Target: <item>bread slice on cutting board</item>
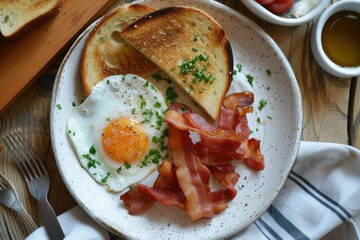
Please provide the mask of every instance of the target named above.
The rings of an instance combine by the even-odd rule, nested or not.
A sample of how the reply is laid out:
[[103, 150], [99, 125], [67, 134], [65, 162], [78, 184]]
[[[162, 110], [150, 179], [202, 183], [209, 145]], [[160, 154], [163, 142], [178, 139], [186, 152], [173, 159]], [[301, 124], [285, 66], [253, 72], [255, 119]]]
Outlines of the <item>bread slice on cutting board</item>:
[[155, 9], [138, 4], [120, 6], [106, 14], [90, 33], [82, 53], [80, 69], [82, 90], [87, 97], [89, 95], [94, 85], [104, 78], [112, 75], [132, 73], [144, 77], [153, 73], [159, 69], [156, 65], [149, 60], [141, 53], [128, 43], [120, 36], [119, 32], [137, 19], [155, 10]]
[[5, 38], [12, 39], [17, 39], [21, 37], [26, 33], [38, 25], [48, 20], [60, 11], [63, 1], [64, 0], [33, 0], [29, 1], [19, 0], [0, 0], [0, 30], [2, 34]]
[[120, 32], [120, 34], [125, 40], [137, 49], [164, 71], [194, 99], [208, 114], [214, 120], [218, 117], [221, 107], [223, 99], [231, 83], [233, 66], [233, 57], [230, 43], [221, 25], [213, 18], [203, 11], [192, 7], [183, 6], [185, 7], [169, 7], [160, 9], [142, 17]]

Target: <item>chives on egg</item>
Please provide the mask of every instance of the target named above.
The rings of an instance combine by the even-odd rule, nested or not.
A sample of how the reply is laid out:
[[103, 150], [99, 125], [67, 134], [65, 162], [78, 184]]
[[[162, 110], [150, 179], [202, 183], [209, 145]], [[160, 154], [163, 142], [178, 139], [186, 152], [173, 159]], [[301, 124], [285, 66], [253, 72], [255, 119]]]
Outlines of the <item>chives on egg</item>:
[[105, 177], [101, 179], [101, 183], [105, 183], [110, 175], [109, 171]]
[[127, 162], [125, 162], [124, 165], [126, 169], [127, 169], [131, 168], [131, 164]]

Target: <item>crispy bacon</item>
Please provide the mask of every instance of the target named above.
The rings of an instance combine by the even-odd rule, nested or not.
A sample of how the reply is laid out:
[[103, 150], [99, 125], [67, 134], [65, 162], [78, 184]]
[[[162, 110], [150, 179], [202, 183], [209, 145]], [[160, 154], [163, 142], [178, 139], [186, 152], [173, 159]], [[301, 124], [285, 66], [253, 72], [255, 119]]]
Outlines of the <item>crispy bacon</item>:
[[149, 188], [146, 186], [141, 184], [137, 184], [136, 187], [125, 193], [120, 196], [120, 198], [128, 209], [130, 214], [136, 214], [134, 215], [140, 214], [151, 208], [152, 206], [155, 202], [156, 201], [154, 197], [147, 193], [146, 192]]
[[217, 129], [214, 125], [209, 124], [205, 119], [198, 114], [193, 112], [187, 112], [181, 115], [187, 119], [192, 126], [197, 127], [200, 131], [204, 131], [209, 132], [213, 131]]
[[153, 204], [157, 201], [166, 206], [176, 206], [182, 209], [186, 208], [185, 207], [185, 198], [180, 188], [163, 188], [165, 189], [157, 188], [152, 188], [142, 184], [137, 184], [136, 186], [127, 192], [121, 195], [120, 198], [128, 209], [130, 214], [137, 215], [142, 213], [151, 208]]
[[[246, 114], [253, 111], [252, 105], [255, 96], [250, 92], [243, 92], [229, 95], [225, 98], [219, 119], [214, 123], [209, 123], [198, 114], [193, 112], [185, 105], [177, 103], [171, 105], [165, 116], [164, 120], [169, 126], [169, 146], [171, 159], [164, 161], [159, 168], [159, 174], [152, 188], [141, 184], [137, 185], [120, 197], [131, 214], [140, 214], [147, 210], [157, 201], [166, 206], [175, 206], [186, 211], [191, 220], [195, 221], [199, 219], [211, 217], [227, 208], [228, 202], [235, 198], [237, 193], [235, 186], [240, 177], [231, 161], [235, 159], [243, 159], [246, 165], [255, 170], [260, 170], [264, 168], [264, 158], [260, 150], [260, 141], [253, 138], [249, 139], [250, 131], [247, 120]], [[222, 188], [212, 192], [209, 185], [211, 175], [222, 184]], [[194, 144], [191, 139], [189, 130], [200, 135], [200, 141]]]
[[240, 107], [246, 107], [251, 105], [254, 101], [254, 96], [252, 92], [246, 91], [245, 92], [235, 93], [229, 95], [225, 97], [224, 102], [223, 100], [223, 105], [226, 109], [235, 110]]
[[236, 153], [237, 148], [214, 148], [206, 146], [202, 141], [200, 141], [195, 144], [195, 148], [196, 154], [200, 159], [201, 163], [202, 163], [207, 166], [217, 166], [226, 164], [232, 162]]
[[[170, 109], [166, 113], [163, 121], [173, 125], [178, 129], [192, 131], [200, 134], [201, 139], [204, 143], [206, 145], [210, 147], [215, 147], [219, 148], [228, 147], [239, 147], [240, 143], [246, 139], [241, 136], [237, 134], [233, 131], [228, 131], [217, 128], [210, 131], [206, 130], [210, 127], [205, 127], [199, 130], [200, 123], [195, 126], [186, 118], [178, 112]], [[204, 119], [200, 121], [205, 121]], [[184, 114], [188, 116], [190, 115]]]
[[244, 107], [239, 107], [238, 106], [237, 111], [239, 115], [240, 116], [244, 116], [248, 113], [252, 113], [253, 111], [253, 106], [246, 106]]
[[171, 160], [164, 160], [160, 166], [158, 170], [159, 175], [158, 176], [154, 184], [154, 188], [178, 188], [179, 186], [179, 184], [176, 175], [176, 168], [173, 164]]
[[174, 110], [181, 114], [188, 113], [186, 112], [191, 112], [191, 110], [187, 105], [180, 103], [175, 102], [171, 104], [169, 108], [170, 110]]
[[228, 202], [229, 201], [236, 197], [237, 192], [234, 186], [237, 182], [240, 176], [239, 173], [235, 172], [235, 168], [234, 166], [230, 164], [226, 164], [226, 165], [215, 167], [211, 167], [210, 169], [212, 173], [219, 182], [223, 185], [225, 189], [224, 190], [220, 190], [216, 192], [218, 200], [219, 198], [221, 199]]
[[218, 127], [221, 129], [226, 130], [234, 130], [238, 122], [238, 113], [237, 111], [223, 108], [224, 109], [221, 109], [220, 115], [218, 123]]
[[243, 137], [244, 139], [248, 139], [250, 134], [250, 130], [248, 125], [248, 121], [246, 115], [242, 116], [239, 116], [238, 118], [238, 122], [235, 128], [235, 132], [239, 135]]
[[248, 140], [243, 142], [240, 146], [236, 151], [235, 158], [240, 159], [244, 159], [245, 164], [251, 168], [255, 170], [260, 170], [264, 169], [265, 165], [264, 161], [264, 157], [261, 152], [260, 149], [260, 141], [256, 139], [252, 138]]
[[201, 164], [199, 158], [195, 155], [195, 151], [193, 147], [193, 144], [188, 131], [180, 130], [169, 124], [169, 146], [171, 150], [174, 165], [176, 166], [176, 174], [180, 186], [186, 198], [186, 211], [191, 220], [195, 221], [201, 218], [207, 218], [211, 217], [215, 214], [214, 211], [211, 197], [209, 184], [210, 176], [210, 172], [208, 168]]

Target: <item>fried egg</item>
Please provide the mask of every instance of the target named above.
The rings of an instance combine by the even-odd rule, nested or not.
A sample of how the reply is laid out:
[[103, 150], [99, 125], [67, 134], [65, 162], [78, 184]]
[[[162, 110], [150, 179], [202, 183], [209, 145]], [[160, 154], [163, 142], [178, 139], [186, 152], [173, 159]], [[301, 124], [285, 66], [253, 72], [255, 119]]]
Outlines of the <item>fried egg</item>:
[[167, 154], [167, 125], [162, 121], [167, 107], [165, 99], [155, 86], [139, 76], [128, 74], [107, 77], [94, 86], [90, 95], [74, 111], [67, 122], [67, 133], [71, 141], [82, 167], [99, 183], [107, 186], [108, 190], [118, 192], [142, 180], [156, 169]]

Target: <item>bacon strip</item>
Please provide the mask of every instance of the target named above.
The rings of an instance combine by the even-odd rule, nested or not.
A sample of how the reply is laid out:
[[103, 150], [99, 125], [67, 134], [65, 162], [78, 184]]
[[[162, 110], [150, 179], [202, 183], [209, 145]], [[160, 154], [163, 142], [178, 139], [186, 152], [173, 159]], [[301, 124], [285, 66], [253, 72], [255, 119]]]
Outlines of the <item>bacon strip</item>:
[[154, 184], [154, 188], [179, 188], [179, 184], [176, 175], [176, 168], [173, 164], [171, 160], [164, 160], [160, 166], [158, 170], [159, 174]]
[[213, 131], [217, 129], [214, 125], [209, 124], [205, 119], [198, 114], [193, 112], [188, 112], [181, 115], [188, 120], [191, 125], [197, 128], [201, 131], [209, 132]]
[[238, 159], [244, 159], [245, 164], [251, 168], [255, 170], [263, 170], [265, 166], [264, 160], [264, 156], [262, 154], [260, 150], [260, 141], [256, 139], [252, 138], [248, 140], [243, 142], [240, 146], [236, 151], [235, 158]]
[[225, 188], [226, 189], [218, 192], [221, 192], [221, 198], [227, 202], [231, 200], [236, 197], [237, 193], [237, 192], [234, 186], [238, 181], [240, 176], [239, 173], [235, 172], [235, 168], [232, 164], [228, 164], [223, 166], [213, 168], [215, 167], [210, 168], [212, 173], [215, 177]]
[[207, 166], [217, 166], [227, 164], [232, 162], [235, 156], [237, 148], [213, 148], [206, 146], [202, 141], [195, 143], [195, 148], [196, 154], [200, 159], [201, 163], [202, 163]]
[[237, 111], [223, 108], [224, 109], [221, 109], [220, 115], [218, 123], [218, 127], [221, 129], [226, 130], [234, 130], [238, 122], [238, 113]]
[[173, 189], [169, 188], [165, 189], [157, 188], [152, 188], [142, 184], [137, 184], [134, 188], [125, 193], [120, 196], [120, 198], [128, 209], [130, 214], [137, 215], [142, 213], [146, 211], [151, 208], [153, 204], [157, 201], [166, 206], [176, 206], [182, 209], [186, 208], [185, 207], [185, 197], [180, 189]]
[[248, 121], [246, 115], [243, 115], [238, 117], [238, 122], [235, 128], [235, 132], [241, 136], [246, 139], [248, 139], [250, 134], [250, 130], [248, 125]]
[[200, 162], [199, 158], [195, 155], [195, 151], [188, 131], [180, 130], [169, 124], [169, 146], [171, 150], [174, 165], [176, 166], [176, 174], [180, 186], [186, 198], [186, 211], [191, 220], [195, 221], [201, 218], [207, 217], [211, 217], [215, 214], [213, 208], [209, 185], [210, 175], [210, 171], [202, 164]]
[[235, 110], [239, 107], [246, 107], [251, 105], [254, 101], [254, 97], [253, 93], [248, 91], [244, 91], [244, 92], [229, 94], [231, 95], [226, 96], [223, 102], [223, 106], [226, 108], [231, 110]]
[[[174, 125], [177, 129], [190, 131], [195, 132], [200, 134], [201, 139], [204, 143], [206, 145], [210, 147], [224, 148], [232, 146], [232, 148], [239, 147], [240, 143], [247, 139], [237, 134], [233, 131], [228, 131], [217, 128], [215, 130], [209, 131], [205, 130], [205, 128], [199, 129], [199, 125], [203, 124], [204, 119], [201, 120], [201, 123], [195, 124], [196, 126], [192, 125], [190, 121], [177, 111], [169, 109], [166, 113], [164, 118], [164, 122]], [[187, 117], [191, 116], [185, 114]], [[191, 119], [195, 122], [194, 118]], [[197, 118], [198, 120], [201, 118]]]

